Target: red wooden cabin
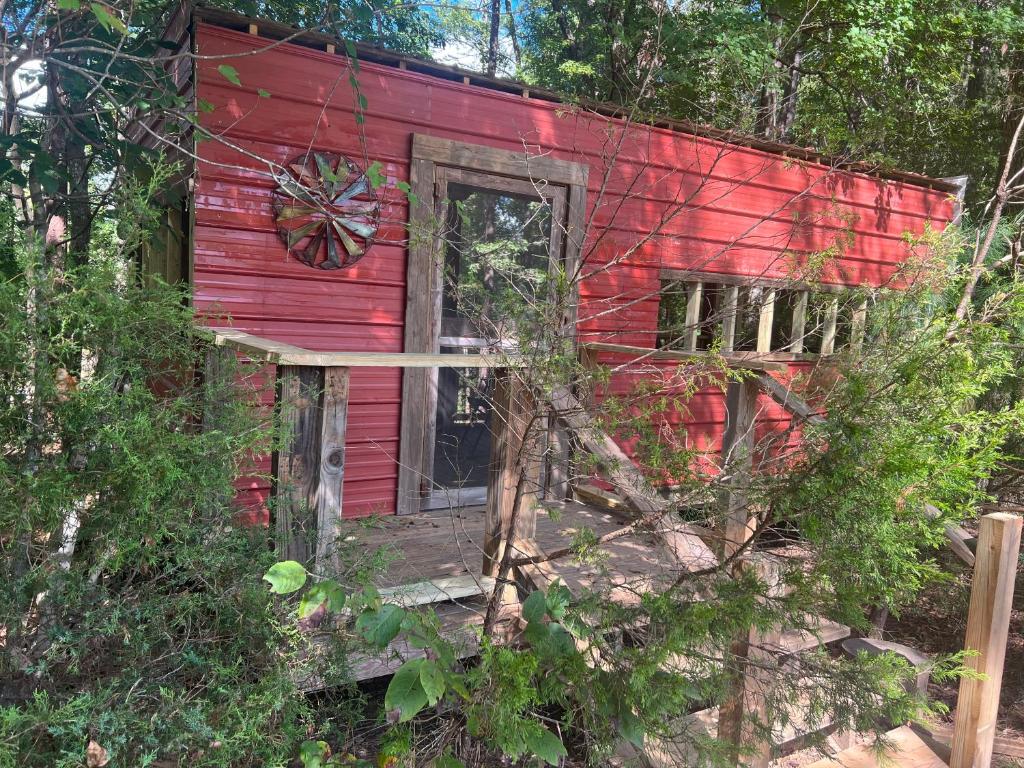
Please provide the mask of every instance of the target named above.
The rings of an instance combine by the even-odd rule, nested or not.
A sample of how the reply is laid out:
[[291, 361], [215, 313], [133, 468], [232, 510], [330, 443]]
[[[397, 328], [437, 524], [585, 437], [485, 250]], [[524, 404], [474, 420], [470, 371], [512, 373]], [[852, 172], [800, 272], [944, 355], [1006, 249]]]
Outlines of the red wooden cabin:
[[[842, 287], [887, 285], [912, 253], [908, 237], [943, 228], [954, 215], [956, 186], [950, 182], [838, 163], [813, 152], [683, 125], [633, 123], [610, 107], [579, 108], [527, 87], [362, 47], [357, 72], [345, 50], [316, 35], [292, 35], [294, 31], [212, 10], [195, 10], [189, 39], [200, 57], [192, 77], [202, 125], [220, 139], [199, 141], [187, 269], [196, 307], [252, 334], [319, 351], [456, 352], [473, 346], [474, 337], [439, 294], [429, 246], [409, 238], [408, 221], [440, 211], [445, 201], [484, 195], [515, 201], [545, 201], [551, 222], [545, 231], [551, 253], [570, 273], [578, 269], [577, 339], [652, 348], [660, 343], [700, 351], [717, 335], [726, 350], [803, 365], [855, 339], [863, 307], [837, 302]], [[414, 511], [430, 500], [430, 487], [452, 482], [443, 469], [447, 451], [438, 430], [451, 429], [462, 460], [473, 461], [472, 422], [456, 377], [438, 376], [436, 391], [427, 372], [365, 367], [351, 371], [343, 513], [347, 517]], [[343, 239], [331, 234], [333, 257], [325, 243], [309, 264], [283, 241], [288, 206], [266, 160], [300, 176], [304, 167], [323, 186], [315, 154], [331, 159], [326, 176], [340, 175], [338, 155], [382, 182], [375, 191], [381, 203], [371, 245], [349, 232], [364, 253], [346, 269], [319, 269], [319, 262], [352, 258]], [[711, 388], [694, 399], [685, 427], [691, 444], [713, 455], [720, 443], [724, 417], [723, 395]], [[268, 484], [252, 480], [242, 492], [251, 503], [265, 499]], [[661, 288], [676, 280], [681, 298], [668, 303]], [[781, 411], [768, 410], [763, 430], [787, 419]], [[696, 330], [701, 321], [724, 308], [722, 323]], [[810, 262], [820, 262], [814, 285], [805, 284]], [[357, 230], [369, 207], [351, 211]], [[628, 389], [632, 380], [622, 374], [611, 388]]]

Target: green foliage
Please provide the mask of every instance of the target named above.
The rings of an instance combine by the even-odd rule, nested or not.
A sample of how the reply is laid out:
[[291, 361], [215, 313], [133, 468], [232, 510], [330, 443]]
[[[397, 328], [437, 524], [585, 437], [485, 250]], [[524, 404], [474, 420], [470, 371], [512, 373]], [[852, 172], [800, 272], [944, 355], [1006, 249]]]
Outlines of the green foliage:
[[307, 575], [304, 567], [296, 561], [285, 561], [274, 564], [262, 578], [270, 583], [272, 592], [279, 594], [289, 594], [298, 590], [305, 584]]
[[[258, 578], [272, 563], [265, 530], [240, 527], [231, 484], [253, 454], [265, 449], [273, 431], [249, 405], [258, 391], [235, 386], [236, 369], [204, 382], [192, 374], [203, 367], [204, 351], [194, 334], [192, 314], [178, 288], [139, 285], [125, 256], [147, 236], [143, 228], [155, 218], [147, 205], [147, 188], [122, 187], [122, 220], [98, 224], [90, 265], [58, 271], [47, 268], [43, 246], [29, 236], [9, 241], [21, 271], [0, 283], [0, 478], [0, 527], [5, 533], [0, 555], [0, 619], [6, 642], [0, 650], [0, 766], [82, 766], [90, 739], [108, 751], [112, 765], [182, 764], [204, 766], [284, 764], [303, 739], [310, 712], [287, 670], [293, 628], [281, 622], [273, 597]], [[200, 429], [216, 402], [217, 422]]]

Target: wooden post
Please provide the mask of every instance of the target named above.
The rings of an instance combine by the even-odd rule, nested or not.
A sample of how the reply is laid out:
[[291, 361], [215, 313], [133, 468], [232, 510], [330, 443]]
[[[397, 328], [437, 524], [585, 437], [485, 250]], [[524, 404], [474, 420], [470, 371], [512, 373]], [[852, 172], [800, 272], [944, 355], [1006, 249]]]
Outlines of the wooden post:
[[[772, 725], [770, 712], [767, 704], [773, 676], [771, 668], [776, 657], [774, 650], [781, 645], [781, 627], [773, 627], [768, 633], [760, 633], [752, 627], [747, 633], [732, 644], [730, 655], [738, 663], [732, 690], [719, 709], [718, 738], [734, 746], [734, 760], [751, 768], [768, 768], [771, 758], [772, 739], [765, 740], [763, 729]], [[756, 560], [744, 559], [739, 564], [741, 571], [755, 570], [762, 581], [767, 583], [769, 596], [782, 595], [781, 572], [776, 561], [761, 557]]]
[[334, 564], [333, 546], [341, 516], [341, 510], [348, 393], [349, 369], [342, 367], [278, 366], [278, 395], [283, 411], [284, 444], [274, 459], [278, 545], [281, 558], [314, 565], [320, 573]]
[[[526, 386], [506, 369], [499, 369], [495, 373], [491, 427], [491, 457], [487, 493], [483, 563], [483, 575], [497, 577], [500, 562], [506, 547], [517, 539], [533, 540], [535, 535], [536, 516], [533, 474], [537, 463], [537, 457], [529, 445], [523, 445], [530, 427], [532, 398]], [[528, 473], [525, 486], [521, 492], [519, 513], [515, 514], [517, 487], [525, 466]], [[514, 593], [506, 590], [502, 602], [514, 601]], [[513, 515], [516, 519], [515, 530], [512, 530]]]
[[966, 660], [967, 668], [982, 675], [980, 679], [966, 677], [962, 679], [959, 691], [952, 741], [950, 768], [988, 768], [991, 764], [999, 699], [1021, 538], [1022, 520], [1019, 516], [994, 512], [982, 518], [978, 543], [964, 649], [977, 653]]
[[756, 377], [728, 384], [726, 399], [726, 427], [723, 437], [722, 454], [722, 471], [728, 474], [727, 480], [726, 509], [727, 514], [723, 554], [726, 558], [732, 555], [749, 540], [755, 531], [756, 517], [750, 513], [748, 493], [753, 471], [753, 457], [755, 442], [755, 424], [757, 412], [757, 401], [760, 388]]

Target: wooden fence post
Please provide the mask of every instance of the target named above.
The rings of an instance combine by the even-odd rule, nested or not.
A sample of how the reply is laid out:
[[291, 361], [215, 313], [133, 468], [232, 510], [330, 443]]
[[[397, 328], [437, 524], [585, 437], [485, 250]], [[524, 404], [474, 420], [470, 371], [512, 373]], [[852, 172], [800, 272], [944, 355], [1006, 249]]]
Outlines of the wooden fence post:
[[313, 565], [319, 573], [335, 564], [334, 543], [341, 518], [342, 490], [345, 458], [344, 447], [347, 418], [349, 369], [344, 367], [278, 366], [278, 396], [282, 409], [284, 441], [274, 460], [278, 550], [282, 558]]
[[952, 741], [950, 768], [988, 768], [991, 762], [1006, 646], [1021, 539], [1022, 519], [1015, 515], [996, 513], [984, 516], [981, 521], [964, 649], [977, 653], [966, 660], [966, 667], [982, 675], [981, 679], [963, 678], [960, 685]]
[[749, 508], [748, 490], [752, 479], [755, 441], [755, 423], [757, 412], [757, 401], [760, 388], [758, 378], [746, 378], [729, 383], [726, 396], [726, 426], [723, 437], [722, 454], [722, 471], [728, 473], [726, 501], [727, 515], [723, 556], [728, 559], [755, 534], [756, 520]]
[[[499, 564], [507, 545], [517, 539], [534, 540], [536, 524], [535, 476], [539, 457], [524, 442], [530, 429], [533, 398], [523, 382], [506, 368], [495, 371], [493, 402], [491, 417], [491, 456], [487, 492], [483, 559], [483, 575], [493, 577], [498, 574]], [[520, 497], [520, 510], [516, 516], [516, 490], [525, 464], [528, 476]], [[502, 602], [511, 602], [514, 596], [506, 589]], [[514, 515], [516, 519], [515, 531], [511, 528]]]

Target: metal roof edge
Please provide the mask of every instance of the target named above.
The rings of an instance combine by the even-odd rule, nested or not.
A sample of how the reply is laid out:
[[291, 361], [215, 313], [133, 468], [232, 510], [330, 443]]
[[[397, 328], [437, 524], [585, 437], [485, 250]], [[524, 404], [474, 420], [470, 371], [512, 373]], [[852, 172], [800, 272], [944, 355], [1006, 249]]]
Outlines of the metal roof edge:
[[[881, 166], [825, 154], [810, 148], [771, 141], [739, 132], [726, 130], [663, 116], [646, 116], [642, 119], [629, 115], [624, 107], [616, 104], [584, 100], [572, 101], [553, 91], [510, 79], [502, 79], [361, 43], [354, 43], [360, 60], [394, 67], [447, 80], [519, 95], [528, 92], [529, 98], [579, 107], [603, 116], [620, 119], [629, 118], [635, 122], [748, 148], [793, 159], [810, 161], [827, 167], [955, 194], [961, 190], [958, 183], [912, 172], [885, 168]], [[332, 36], [193, 2], [193, 13], [198, 20], [227, 29], [249, 32], [254, 25], [259, 37], [287, 42], [323, 51], [327, 45], [337, 45], [345, 42]]]

